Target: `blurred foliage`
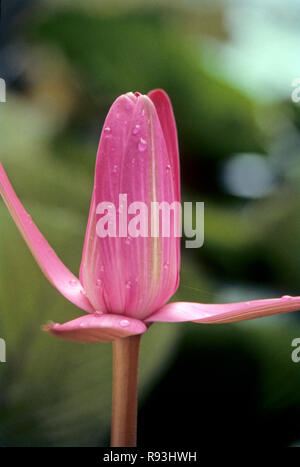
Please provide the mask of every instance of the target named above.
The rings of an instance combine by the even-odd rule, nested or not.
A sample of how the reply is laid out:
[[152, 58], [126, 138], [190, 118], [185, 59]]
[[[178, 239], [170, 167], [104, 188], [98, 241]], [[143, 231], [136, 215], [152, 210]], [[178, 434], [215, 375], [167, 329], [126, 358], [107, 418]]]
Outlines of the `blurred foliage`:
[[[210, 40], [218, 41], [222, 58], [222, 43], [230, 43], [231, 33], [226, 22], [229, 6], [224, 2], [142, 2], [130, 1], [110, 2], [64, 1], [42, 3], [21, 2], [23, 10], [13, 23], [14, 35], [7, 38], [3, 52], [1, 75], [8, 78], [7, 104], [0, 106], [1, 160], [24, 204], [59, 255], [75, 274], [78, 270], [91, 193], [96, 150], [102, 124], [109, 106], [118, 95], [130, 90], [144, 92], [156, 87], [163, 87], [171, 96], [178, 126], [181, 155], [183, 201], [205, 201], [205, 245], [197, 251], [183, 249], [180, 288], [173, 299], [204, 302], [225, 301], [299, 293], [300, 263], [299, 178], [300, 106], [281, 96], [267, 103], [248, 95], [222, 72], [222, 62], [217, 71]], [[300, 438], [300, 428], [295, 421], [284, 429], [290, 413], [298, 414], [300, 409], [299, 368], [291, 360], [291, 341], [300, 334], [300, 325], [297, 313], [233, 325], [201, 326], [193, 324], [153, 325], [143, 339], [141, 369], [141, 424], [139, 436], [143, 445], [198, 442], [199, 436], [206, 444], [217, 422], [224, 439], [246, 439], [258, 443], [262, 437], [285, 445]], [[48, 320], [62, 322], [76, 316], [77, 310], [60, 296], [46, 281], [32, 259], [5, 208], [0, 205], [0, 335], [7, 341], [7, 363], [0, 366], [0, 442], [2, 446], [41, 445], [102, 445], [108, 442], [111, 388], [111, 348], [109, 344], [87, 346], [55, 339], [40, 332], [40, 326]], [[247, 197], [233, 193], [224, 182], [224, 170], [233, 155], [246, 153], [264, 156], [274, 182], [266, 196]], [[191, 436], [191, 419], [202, 420], [203, 425]], [[235, 431], [228, 430], [228, 417], [236, 424]], [[247, 172], [240, 172], [244, 183], [249, 183]], [[175, 406], [178, 424], [171, 422]]]
[[[201, 152], [211, 157], [216, 157], [236, 151], [243, 147], [248, 151], [254, 151], [262, 148], [262, 140], [253, 116], [253, 105], [245, 96], [207, 73], [198, 61], [201, 48], [199, 43], [197, 53], [191, 46], [190, 41], [182, 35], [178, 36], [178, 31], [171, 25], [165, 24], [164, 17], [155, 12], [146, 14], [140, 13], [122, 16], [108, 15], [103, 17], [72, 11], [60, 11], [56, 13], [41, 16], [35, 30], [31, 22], [30, 38], [40, 46], [44, 44], [57, 47], [76, 71], [81, 83], [80, 89], [81, 93], [74, 119], [73, 125], [81, 127], [82, 120], [93, 119], [103, 105], [110, 106], [113, 99], [121, 93], [137, 89], [145, 93], [154, 88], [161, 87], [167, 90], [173, 101], [179, 127], [185, 136], [183, 140], [187, 154], [198, 152], [197, 142], [201, 139]], [[177, 91], [184, 88], [184, 94]]]

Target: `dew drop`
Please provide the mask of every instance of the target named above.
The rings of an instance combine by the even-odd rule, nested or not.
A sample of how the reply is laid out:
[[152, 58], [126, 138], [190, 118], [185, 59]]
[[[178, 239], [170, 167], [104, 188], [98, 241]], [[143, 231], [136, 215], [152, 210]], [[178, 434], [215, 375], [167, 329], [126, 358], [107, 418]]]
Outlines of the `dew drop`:
[[72, 287], [75, 287], [77, 284], [77, 280], [73, 279], [69, 281], [69, 285]]
[[114, 165], [113, 168], [113, 173], [117, 173], [118, 171], [118, 165]]
[[125, 242], [127, 245], [130, 245], [131, 241], [131, 238], [130, 237], [126, 237]]
[[120, 321], [120, 325], [121, 327], [125, 327], [129, 326], [130, 323], [129, 320], [124, 319]]
[[139, 132], [140, 126], [141, 125], [136, 124], [138, 125], [134, 125], [136, 126], [132, 129], [132, 133], [135, 135]]
[[169, 267], [169, 263], [165, 263], [163, 267], [164, 267], [164, 268], [166, 271]]
[[147, 147], [147, 143], [146, 140], [145, 140], [142, 138], [141, 137], [138, 145], [138, 149], [140, 152], [144, 152], [145, 151]]
[[171, 166], [168, 164], [166, 167], [166, 171], [169, 172], [170, 172]]
[[107, 135], [111, 134], [111, 128], [109, 127], [105, 127], [104, 129], [104, 133]]
[[29, 215], [27, 215], [27, 222], [30, 226], [31, 225], [33, 224], [32, 217]]
[[204, 311], [201, 311], [201, 315], [203, 315], [200, 317], [205, 318], [206, 318], [210, 316], [210, 314]]
[[87, 294], [85, 290], [83, 289], [81, 289], [80, 292], [83, 296], [86, 296]]
[[99, 316], [103, 315], [103, 312], [98, 310], [97, 309], [94, 313], [94, 315]]
[[100, 266], [100, 271], [103, 272], [104, 272], [105, 269], [103, 265]]
[[96, 282], [96, 286], [99, 287], [100, 287], [102, 283], [101, 279], [97, 279]]
[[288, 295], [285, 295], [280, 298], [283, 300], [290, 300], [292, 297]]
[[129, 289], [130, 289], [132, 285], [131, 281], [126, 281], [126, 288]]

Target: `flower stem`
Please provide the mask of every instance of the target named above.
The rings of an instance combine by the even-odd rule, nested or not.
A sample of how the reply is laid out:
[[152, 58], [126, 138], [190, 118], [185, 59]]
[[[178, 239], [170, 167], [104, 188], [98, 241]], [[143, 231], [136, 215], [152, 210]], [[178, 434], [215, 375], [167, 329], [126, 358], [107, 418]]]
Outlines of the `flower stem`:
[[111, 447], [136, 447], [137, 417], [138, 387], [138, 373], [139, 351], [141, 336], [137, 335], [125, 338], [121, 338], [113, 341], [113, 387], [112, 410]]

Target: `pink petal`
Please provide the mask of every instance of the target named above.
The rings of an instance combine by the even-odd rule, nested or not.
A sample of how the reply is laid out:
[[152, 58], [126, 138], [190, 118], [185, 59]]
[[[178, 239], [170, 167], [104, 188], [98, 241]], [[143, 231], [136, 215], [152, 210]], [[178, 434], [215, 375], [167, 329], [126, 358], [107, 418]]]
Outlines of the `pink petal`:
[[103, 288], [103, 282], [101, 278], [104, 272], [105, 271], [101, 271], [101, 259], [99, 256], [98, 239], [96, 232], [95, 194], [93, 190], [91, 203], [84, 244], [81, 264], [80, 269], [80, 281], [84, 285], [87, 295], [95, 310], [106, 312], [106, 306], [104, 301]]
[[148, 322], [179, 322], [192, 321], [202, 323], [224, 323], [247, 320], [287, 312], [300, 310], [300, 297], [284, 296], [280, 298], [257, 300], [237, 303], [219, 304], [207, 304], [184, 302], [179, 302], [171, 303], [163, 307], [146, 320]]
[[[180, 239], [174, 236], [172, 227], [170, 237], [126, 237], [119, 236], [119, 194], [126, 194], [128, 206], [133, 202], [140, 201], [146, 203], [150, 214], [151, 201], [165, 201], [171, 203], [177, 199], [175, 178], [161, 125], [154, 105], [147, 96], [129, 93], [118, 98], [112, 106], [106, 119], [100, 141], [96, 166], [94, 191], [95, 201], [93, 213], [102, 201], [112, 203], [116, 209], [116, 217], [117, 237], [95, 237], [95, 226], [102, 216], [93, 214], [87, 231], [86, 244], [91, 246], [85, 248], [81, 269], [81, 278], [90, 300], [95, 308], [142, 319], [163, 305], [174, 293], [178, 285], [179, 273], [179, 257], [178, 252]], [[128, 221], [135, 217], [129, 214]]]
[[43, 327], [43, 330], [59, 337], [85, 343], [102, 342], [109, 342], [116, 339], [144, 333], [147, 329], [146, 325], [141, 321], [131, 318], [124, 318], [124, 316], [109, 314], [103, 314], [99, 316], [95, 314], [88, 315], [85, 315], [63, 324], [50, 324]]
[[16, 195], [1, 164], [0, 165], [0, 193], [10, 212], [19, 230], [36, 260], [42, 270], [47, 278], [59, 291], [63, 296], [80, 308], [88, 312], [93, 312], [93, 309], [88, 300], [81, 284], [77, 278], [72, 274], [60, 260], [33, 222]]
[[[161, 89], [155, 89], [147, 94], [154, 104], [158, 115], [165, 140], [170, 162], [171, 169], [171, 173], [174, 183], [175, 201], [181, 202], [180, 175], [180, 168], [179, 153], [177, 132], [176, 123], [171, 102], [165, 91]], [[178, 242], [176, 252], [178, 265], [180, 263], [180, 242]]]
[[177, 131], [175, 119], [170, 99], [163, 89], [155, 89], [147, 94], [154, 104], [158, 115], [166, 143], [171, 165], [173, 170], [173, 174], [175, 187], [175, 195], [177, 201], [181, 201], [180, 188], [180, 170], [179, 155]]

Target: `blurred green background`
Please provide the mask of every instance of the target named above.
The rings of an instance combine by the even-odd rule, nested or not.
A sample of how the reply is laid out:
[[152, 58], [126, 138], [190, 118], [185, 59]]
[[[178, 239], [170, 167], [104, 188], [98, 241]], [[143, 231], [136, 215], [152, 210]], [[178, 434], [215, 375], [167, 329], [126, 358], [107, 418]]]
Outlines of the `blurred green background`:
[[[299, 76], [300, 4], [291, 0], [223, 0], [160, 0], [155, 1], [111, 0], [10, 1], [2, 1], [0, 75], [7, 83], [7, 102], [0, 105], [0, 158], [25, 206], [58, 254], [74, 273], [78, 272], [91, 193], [96, 150], [104, 118], [113, 100], [122, 93], [129, 91], [147, 92], [156, 87], [163, 87], [170, 95], [177, 120], [180, 145], [183, 201], [205, 201], [205, 245], [199, 250], [183, 250], [181, 284], [175, 299], [205, 302], [225, 302], [300, 293], [300, 103], [291, 101], [292, 81]], [[228, 325], [155, 324], [142, 340], [139, 441], [141, 446], [188, 446], [201, 447], [210, 444], [297, 446], [300, 439], [300, 365], [291, 361], [291, 341], [300, 335], [299, 313]], [[0, 446], [108, 446], [111, 396], [111, 344], [85, 345], [59, 340], [41, 332], [40, 326], [49, 320], [62, 322], [79, 315], [79, 311], [56, 292], [42, 275], [15, 227], [4, 205], [0, 202], [0, 335], [7, 343], [7, 363], [0, 363]]]

